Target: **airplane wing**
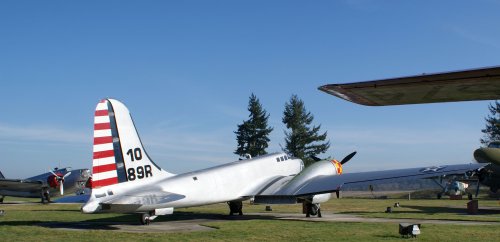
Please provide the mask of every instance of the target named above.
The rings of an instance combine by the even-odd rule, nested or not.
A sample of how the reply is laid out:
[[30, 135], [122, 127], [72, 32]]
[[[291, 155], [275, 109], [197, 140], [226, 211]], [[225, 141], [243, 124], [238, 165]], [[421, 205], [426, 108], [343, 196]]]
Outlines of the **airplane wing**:
[[[485, 166], [485, 164], [466, 164], [462, 165], [451, 165], [427, 167], [379, 171], [351, 173], [346, 173], [339, 175], [317, 176], [306, 181], [295, 189], [291, 191], [287, 185], [288, 181], [282, 184], [277, 183], [268, 185], [268, 187], [255, 196], [256, 201], [261, 197], [271, 196], [274, 197], [303, 197], [311, 195], [334, 192], [341, 190], [342, 186], [352, 184], [369, 182], [378, 183], [387, 183], [410, 178], [418, 179], [433, 178], [442, 176], [463, 175], [467, 172], [477, 170]], [[285, 176], [282, 180], [277, 181], [286, 181]]]
[[19, 179], [0, 179], [0, 191], [5, 190], [10, 191], [29, 192], [36, 191], [40, 191], [40, 190], [43, 186], [44, 185], [42, 181], [23, 180]]
[[500, 67], [487, 68], [432, 74], [424, 74], [415, 76], [378, 80], [374, 81], [339, 84], [330, 84], [319, 87], [318, 89], [327, 93], [355, 103], [370, 106], [379, 106], [430, 103], [481, 100], [493, 100], [500, 99]]

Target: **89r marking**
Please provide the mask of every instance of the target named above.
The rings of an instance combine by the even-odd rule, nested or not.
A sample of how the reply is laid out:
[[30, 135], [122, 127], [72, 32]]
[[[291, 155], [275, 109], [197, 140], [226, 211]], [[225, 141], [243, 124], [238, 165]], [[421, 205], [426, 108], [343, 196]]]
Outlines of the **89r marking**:
[[128, 168], [127, 171], [127, 177], [129, 181], [132, 181], [137, 179], [141, 179], [154, 176], [153, 175], [152, 172], [151, 167], [150, 165], [146, 165], [143, 167], [144, 166], [139, 166], [134, 169], [135, 168]]

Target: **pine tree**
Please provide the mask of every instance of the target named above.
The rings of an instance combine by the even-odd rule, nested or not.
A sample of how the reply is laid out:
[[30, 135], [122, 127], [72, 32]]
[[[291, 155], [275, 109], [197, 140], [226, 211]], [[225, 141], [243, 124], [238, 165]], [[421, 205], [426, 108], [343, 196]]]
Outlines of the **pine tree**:
[[266, 149], [270, 140], [268, 137], [274, 128], [268, 127], [267, 121], [268, 122], [269, 115], [262, 107], [258, 98], [252, 93], [249, 99], [248, 110], [250, 112], [249, 119], [238, 125], [238, 130], [234, 132], [236, 135], [237, 144], [237, 148], [234, 153], [243, 157], [245, 154], [249, 154], [253, 157], [261, 155], [267, 154]]
[[486, 124], [486, 128], [480, 131], [484, 134], [484, 138], [480, 139], [481, 144], [487, 146], [490, 142], [495, 141], [500, 141], [500, 102], [496, 100], [494, 104], [490, 104], [488, 108], [489, 108], [490, 114], [489, 116], [485, 118]]
[[285, 152], [303, 160], [306, 166], [311, 164], [314, 162], [311, 157], [327, 151], [330, 146], [330, 141], [324, 142], [328, 136], [326, 130], [322, 135], [318, 134], [321, 127], [321, 125], [311, 127], [311, 124], [314, 118], [312, 114], [305, 109], [304, 102], [296, 95], [292, 95], [289, 102], [285, 104], [284, 115], [282, 121], [290, 131], [285, 131], [285, 144], [286, 142]]

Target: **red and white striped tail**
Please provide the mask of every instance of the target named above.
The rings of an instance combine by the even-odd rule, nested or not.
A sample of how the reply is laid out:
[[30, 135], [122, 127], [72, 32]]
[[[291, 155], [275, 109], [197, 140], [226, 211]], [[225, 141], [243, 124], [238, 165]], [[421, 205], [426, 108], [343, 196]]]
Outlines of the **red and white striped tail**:
[[108, 100], [103, 100], [97, 104], [94, 120], [94, 135], [93, 158], [92, 181], [92, 188], [94, 188], [116, 184], [118, 183], [118, 177], [116, 165], [110, 119], [108, 107]]
[[164, 171], [151, 160], [145, 151], [127, 107], [122, 103], [113, 99], [105, 99], [97, 104], [94, 120], [94, 140], [93, 151], [92, 188], [98, 188], [125, 182], [131, 182], [138, 183], [157, 178], [162, 178], [174, 175]]

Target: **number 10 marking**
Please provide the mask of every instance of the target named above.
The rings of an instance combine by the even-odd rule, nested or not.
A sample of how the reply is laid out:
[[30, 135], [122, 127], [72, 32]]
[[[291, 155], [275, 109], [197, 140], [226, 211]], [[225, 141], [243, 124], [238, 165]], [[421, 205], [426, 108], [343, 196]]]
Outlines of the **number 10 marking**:
[[134, 150], [130, 149], [128, 150], [126, 154], [130, 156], [132, 162], [136, 160], [141, 160], [142, 158], [142, 152], [140, 148], [135, 148]]

